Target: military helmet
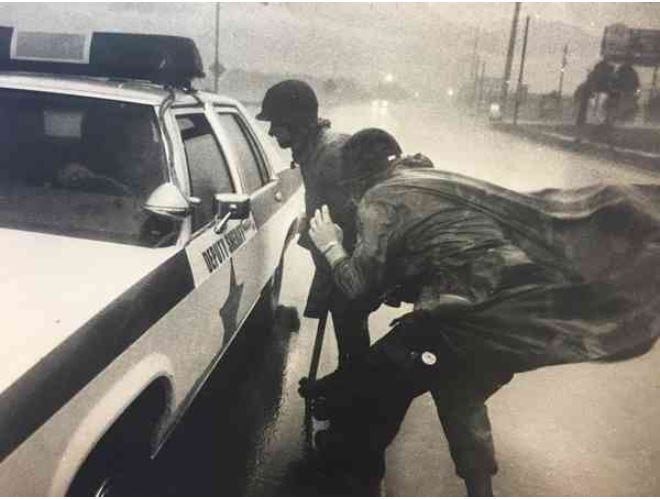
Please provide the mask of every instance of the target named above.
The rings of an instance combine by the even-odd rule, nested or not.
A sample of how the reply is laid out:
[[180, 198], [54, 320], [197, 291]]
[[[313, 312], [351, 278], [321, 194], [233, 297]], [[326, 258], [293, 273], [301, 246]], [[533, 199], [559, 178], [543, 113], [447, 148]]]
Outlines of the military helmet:
[[311, 122], [315, 122], [318, 118], [318, 100], [311, 86], [304, 81], [291, 79], [280, 82], [268, 89], [262, 102], [262, 108], [255, 118], [261, 121], [266, 121], [291, 124], [302, 124]]
[[342, 150], [343, 158], [343, 177], [347, 180], [356, 180], [367, 177], [386, 170], [389, 164], [389, 160], [392, 156], [399, 157], [403, 151], [397, 141], [390, 133], [378, 128], [366, 128], [352, 135], [344, 145]]

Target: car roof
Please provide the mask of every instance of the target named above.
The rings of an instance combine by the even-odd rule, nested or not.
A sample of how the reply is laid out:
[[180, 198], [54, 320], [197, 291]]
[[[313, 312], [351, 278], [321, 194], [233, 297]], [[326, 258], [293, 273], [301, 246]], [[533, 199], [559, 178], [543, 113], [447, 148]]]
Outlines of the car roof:
[[[0, 71], [0, 88], [6, 88], [83, 96], [145, 104], [158, 106], [170, 92], [161, 85], [144, 81], [89, 77], [4, 71]], [[199, 90], [196, 94], [203, 102], [209, 102], [224, 105], [237, 106], [237, 101], [225, 96]], [[175, 89], [175, 105], [198, 104], [198, 99], [181, 89]]]

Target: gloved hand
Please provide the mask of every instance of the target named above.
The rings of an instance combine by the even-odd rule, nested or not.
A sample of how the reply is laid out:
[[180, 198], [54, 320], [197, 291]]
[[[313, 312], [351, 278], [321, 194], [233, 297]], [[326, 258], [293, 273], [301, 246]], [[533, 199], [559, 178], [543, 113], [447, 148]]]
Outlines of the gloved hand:
[[327, 205], [323, 205], [321, 210], [316, 210], [315, 214], [310, 223], [309, 235], [317, 248], [324, 254], [331, 247], [342, 243], [343, 235], [341, 228], [335, 224], [332, 219]]

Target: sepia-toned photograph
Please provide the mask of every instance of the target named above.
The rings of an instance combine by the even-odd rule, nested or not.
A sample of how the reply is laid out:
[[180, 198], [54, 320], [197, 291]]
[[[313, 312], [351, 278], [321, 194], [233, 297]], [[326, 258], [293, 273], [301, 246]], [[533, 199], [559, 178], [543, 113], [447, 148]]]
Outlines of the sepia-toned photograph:
[[660, 496], [660, 256], [660, 3], [164, 2], [9, 2], [0, 4], [0, 306], [0, 496], [177, 496], [319, 497]]

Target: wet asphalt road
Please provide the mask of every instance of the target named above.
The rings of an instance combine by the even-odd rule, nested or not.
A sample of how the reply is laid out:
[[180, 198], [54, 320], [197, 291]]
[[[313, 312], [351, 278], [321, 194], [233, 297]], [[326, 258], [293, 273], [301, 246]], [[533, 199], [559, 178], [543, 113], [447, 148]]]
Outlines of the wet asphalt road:
[[[535, 496], [594, 495], [660, 495], [660, 349], [656, 348], [647, 355], [626, 362], [553, 367], [520, 375], [491, 398], [489, 404], [500, 468], [493, 484], [497, 495]], [[303, 403], [296, 393], [298, 380], [308, 369], [317, 322], [302, 318], [299, 331], [292, 331], [285, 320], [278, 320], [272, 329], [251, 323], [244, 330], [158, 458], [142, 495], [328, 495], [332, 490], [317, 487], [298, 471], [304, 459]], [[398, 137], [406, 153], [425, 152], [438, 167], [475, 176], [518, 190], [533, 190], [548, 187], [575, 187], [601, 181], [660, 182], [660, 176], [643, 170], [584, 157], [501, 134], [454, 114], [451, 110], [412, 105], [383, 107], [366, 105], [334, 109], [327, 113], [337, 128], [351, 133], [365, 126], [383, 126]], [[431, 397], [423, 396], [414, 401], [401, 432], [388, 452], [385, 490], [388, 496], [463, 496], [462, 484], [453, 473], [453, 467]], [[281, 303], [302, 309], [311, 277], [311, 261], [303, 250], [294, 246], [287, 252]], [[374, 340], [386, 332], [388, 322], [405, 310], [382, 308], [369, 319]], [[330, 321], [320, 368], [321, 374], [334, 370], [336, 351]]]

